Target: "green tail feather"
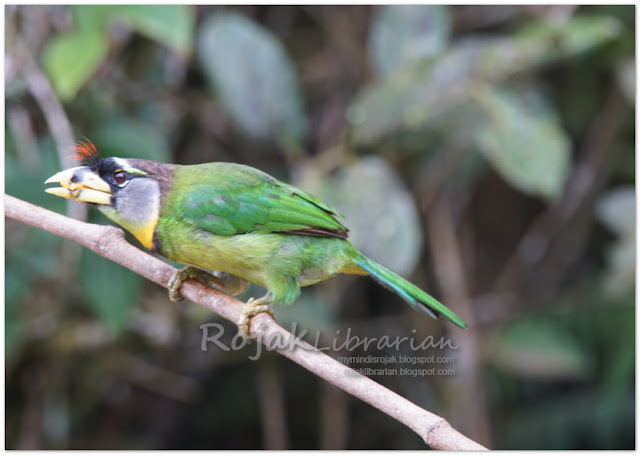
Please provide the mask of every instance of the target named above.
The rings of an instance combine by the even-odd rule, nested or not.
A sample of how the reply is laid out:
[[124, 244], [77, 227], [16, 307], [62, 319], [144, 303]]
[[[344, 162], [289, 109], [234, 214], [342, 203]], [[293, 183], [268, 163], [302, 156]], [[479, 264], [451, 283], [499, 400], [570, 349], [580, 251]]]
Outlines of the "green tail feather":
[[467, 328], [467, 324], [454, 313], [437, 300], [416, 286], [372, 260], [361, 254], [354, 262], [382, 285], [396, 293], [412, 306], [416, 310], [426, 313], [436, 319], [438, 315], [442, 315], [448, 320], [463, 328]]

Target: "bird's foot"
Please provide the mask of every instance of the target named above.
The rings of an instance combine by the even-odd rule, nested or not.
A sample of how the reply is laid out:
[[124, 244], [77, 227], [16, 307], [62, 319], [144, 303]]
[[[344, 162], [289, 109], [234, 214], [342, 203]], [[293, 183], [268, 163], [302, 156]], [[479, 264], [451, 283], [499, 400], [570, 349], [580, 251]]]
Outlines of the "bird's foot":
[[222, 291], [229, 295], [236, 296], [242, 294], [247, 290], [249, 286], [249, 282], [241, 278], [227, 273], [221, 272], [214, 272], [214, 276], [222, 283]]
[[170, 299], [175, 302], [185, 298], [181, 295], [180, 290], [183, 282], [189, 279], [195, 279], [208, 284], [212, 284], [218, 288], [222, 288], [224, 284], [219, 278], [198, 268], [191, 266], [186, 266], [174, 274], [169, 281], [168, 286]]
[[250, 333], [250, 324], [251, 318], [260, 313], [269, 313], [272, 317], [274, 316], [271, 308], [267, 302], [269, 302], [268, 295], [257, 300], [250, 298], [242, 307], [237, 324], [239, 332], [248, 343], [252, 342], [253, 338]]

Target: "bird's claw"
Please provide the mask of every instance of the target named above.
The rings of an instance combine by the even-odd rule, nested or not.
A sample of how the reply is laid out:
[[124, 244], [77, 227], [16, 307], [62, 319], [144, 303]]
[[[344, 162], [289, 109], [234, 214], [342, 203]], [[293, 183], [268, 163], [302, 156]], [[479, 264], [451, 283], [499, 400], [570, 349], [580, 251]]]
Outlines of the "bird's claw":
[[220, 280], [213, 275], [195, 267], [187, 266], [174, 273], [168, 283], [169, 294], [170, 300], [176, 302], [184, 299], [180, 292], [183, 282], [189, 279], [195, 279], [208, 284], [211, 283], [217, 286], [221, 286]]
[[250, 298], [242, 307], [237, 324], [241, 336], [249, 343], [253, 341], [254, 337], [251, 336], [250, 331], [250, 324], [251, 318], [260, 313], [267, 313], [273, 317], [273, 312], [269, 304], [263, 303], [263, 299], [255, 300], [254, 298]]

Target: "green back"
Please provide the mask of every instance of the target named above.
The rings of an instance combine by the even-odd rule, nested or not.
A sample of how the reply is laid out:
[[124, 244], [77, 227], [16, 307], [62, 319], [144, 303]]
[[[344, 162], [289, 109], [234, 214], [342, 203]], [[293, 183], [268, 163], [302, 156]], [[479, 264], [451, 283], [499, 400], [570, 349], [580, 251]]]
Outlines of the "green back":
[[239, 164], [219, 162], [188, 166], [176, 166], [172, 188], [165, 203], [174, 214], [178, 213], [182, 220], [194, 226], [217, 235], [232, 235], [252, 232], [263, 233], [287, 233], [309, 235], [347, 237], [348, 230], [334, 217], [341, 216], [338, 212], [315, 197], [295, 187], [281, 182], [259, 170]]

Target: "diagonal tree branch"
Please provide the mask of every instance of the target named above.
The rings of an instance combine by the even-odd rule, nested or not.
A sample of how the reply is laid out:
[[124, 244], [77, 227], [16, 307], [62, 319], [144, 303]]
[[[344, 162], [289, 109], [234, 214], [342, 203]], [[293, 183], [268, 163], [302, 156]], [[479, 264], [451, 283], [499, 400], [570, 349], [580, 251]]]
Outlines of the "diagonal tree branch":
[[[251, 331], [266, 347], [276, 351], [343, 390], [364, 401], [412, 429], [432, 448], [447, 450], [482, 450], [484, 447], [453, 429], [445, 419], [422, 408], [319, 351], [309, 344], [297, 338], [280, 326], [268, 314], [262, 313], [252, 318]], [[31, 204], [11, 196], [4, 195], [5, 216], [74, 241], [164, 287], [177, 269], [125, 242], [123, 231], [115, 227], [90, 224], [75, 220]], [[183, 285], [181, 289], [183, 295], [192, 301], [213, 311], [233, 322], [237, 321], [243, 303], [198, 282], [190, 280]], [[296, 339], [292, 344], [281, 342]]]

